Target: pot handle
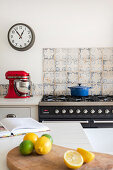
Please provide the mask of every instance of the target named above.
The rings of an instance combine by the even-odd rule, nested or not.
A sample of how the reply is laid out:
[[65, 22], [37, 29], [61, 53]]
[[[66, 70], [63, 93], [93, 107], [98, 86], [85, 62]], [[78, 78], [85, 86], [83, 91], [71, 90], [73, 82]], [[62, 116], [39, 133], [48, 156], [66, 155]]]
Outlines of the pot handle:
[[94, 87], [88, 87], [90, 89]]

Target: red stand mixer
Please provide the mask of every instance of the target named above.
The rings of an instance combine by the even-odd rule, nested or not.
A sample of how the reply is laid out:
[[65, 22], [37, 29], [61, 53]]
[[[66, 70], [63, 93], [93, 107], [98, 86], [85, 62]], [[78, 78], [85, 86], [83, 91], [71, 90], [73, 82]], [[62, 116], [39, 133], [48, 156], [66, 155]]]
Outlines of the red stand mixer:
[[9, 86], [7, 96], [6, 94], [5, 98], [28, 98], [30, 97], [30, 93], [31, 85], [30, 77], [29, 73], [28, 73], [24, 71], [8, 71], [8, 73], [7, 71], [5, 75], [6, 79], [10, 80], [9, 81]]

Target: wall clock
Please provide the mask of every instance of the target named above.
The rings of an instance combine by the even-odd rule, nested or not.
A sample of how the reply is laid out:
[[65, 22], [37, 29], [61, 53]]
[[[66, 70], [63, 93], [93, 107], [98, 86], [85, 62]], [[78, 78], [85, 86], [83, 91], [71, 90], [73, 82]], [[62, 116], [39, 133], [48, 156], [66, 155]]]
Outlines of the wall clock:
[[27, 50], [33, 46], [35, 40], [35, 36], [34, 32], [31, 27], [23, 23], [18, 23], [14, 25], [9, 29], [8, 34], [8, 39], [9, 43], [13, 49], [14, 47], [14, 49], [19, 51], [23, 51]]

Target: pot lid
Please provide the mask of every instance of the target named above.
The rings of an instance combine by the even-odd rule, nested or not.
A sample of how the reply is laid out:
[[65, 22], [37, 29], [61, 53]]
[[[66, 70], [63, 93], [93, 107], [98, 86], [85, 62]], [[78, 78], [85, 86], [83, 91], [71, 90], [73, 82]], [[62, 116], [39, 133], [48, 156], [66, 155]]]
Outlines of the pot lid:
[[72, 88], [76, 88], [81, 89], [90, 88], [92, 87], [82, 86], [80, 85], [82, 84], [78, 84], [78, 86], [69, 87]]

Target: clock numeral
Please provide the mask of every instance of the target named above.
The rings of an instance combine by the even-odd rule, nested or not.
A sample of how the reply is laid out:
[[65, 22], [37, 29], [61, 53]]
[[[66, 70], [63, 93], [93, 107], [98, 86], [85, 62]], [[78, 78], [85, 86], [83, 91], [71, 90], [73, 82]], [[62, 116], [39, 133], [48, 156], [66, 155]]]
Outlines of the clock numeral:
[[30, 40], [31, 39], [31, 35], [29, 35]]
[[19, 29], [22, 29], [22, 26], [19, 26]]
[[17, 43], [15, 43], [15, 46], [17, 46]]
[[11, 38], [13, 38], [13, 35], [11, 35]]
[[31, 41], [28, 40], [27, 42], [29, 43]]
[[24, 43], [24, 46], [26, 46], [26, 43]]
[[13, 35], [15, 32], [13, 29], [12, 31]]
[[16, 30], [18, 30], [18, 27], [15, 27]]
[[26, 26], [25, 29], [23, 30], [26, 30]]
[[20, 45], [20, 48], [22, 48], [22, 45]]
[[30, 34], [30, 31], [28, 31], [28, 34]]
[[12, 40], [12, 43], [14, 43], [14, 40]]

